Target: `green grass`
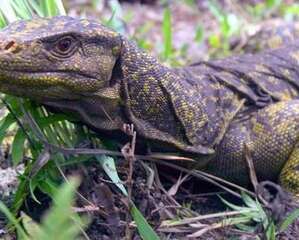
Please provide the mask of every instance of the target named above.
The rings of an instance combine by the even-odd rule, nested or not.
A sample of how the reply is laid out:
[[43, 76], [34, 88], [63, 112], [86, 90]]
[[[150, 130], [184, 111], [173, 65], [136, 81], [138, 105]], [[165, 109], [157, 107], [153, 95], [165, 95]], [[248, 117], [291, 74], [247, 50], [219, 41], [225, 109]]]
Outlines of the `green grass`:
[[164, 41], [163, 48], [163, 56], [164, 60], [166, 60], [170, 58], [172, 54], [173, 50], [172, 45], [172, 30], [171, 17], [171, 13], [170, 9], [166, 8], [164, 11], [163, 21], [162, 26], [163, 37]]
[[42, 219], [41, 223], [37, 223], [26, 214], [22, 213], [20, 218], [17, 219], [9, 210], [4, 204], [0, 202], [0, 210], [9, 220], [14, 226], [16, 228], [18, 239], [27, 240], [52, 240], [54, 235], [56, 240], [70, 240], [77, 239], [87, 224], [86, 218], [79, 217], [71, 208], [74, 202], [75, 196], [75, 191], [79, 184], [78, 179], [72, 179], [67, 183], [63, 184], [57, 191], [53, 197], [53, 204], [49, 211]]

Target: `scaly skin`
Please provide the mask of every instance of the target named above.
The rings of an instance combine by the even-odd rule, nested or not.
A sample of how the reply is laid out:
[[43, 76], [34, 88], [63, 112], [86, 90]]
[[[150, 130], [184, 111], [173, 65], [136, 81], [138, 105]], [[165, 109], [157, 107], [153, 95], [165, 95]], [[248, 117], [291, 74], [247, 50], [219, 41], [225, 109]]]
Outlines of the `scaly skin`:
[[287, 22], [280, 19], [273, 20], [267, 21], [261, 25], [257, 33], [250, 37], [242, 49], [244, 52], [248, 52], [252, 53], [267, 49], [272, 49], [277, 48], [291, 44], [299, 37], [299, 22]]
[[246, 55], [207, 62], [201, 62], [189, 67], [171, 69], [164, 66], [123, 37], [109, 29], [93, 21], [75, 19], [68, 17], [56, 17], [51, 19], [38, 19], [13, 23], [0, 33], [0, 91], [14, 95], [30, 98], [64, 112], [72, 112], [83, 122], [99, 133], [109, 133], [113, 137], [124, 135], [122, 129], [123, 123], [133, 123], [140, 138], [144, 140], [153, 152], [176, 152], [183, 156], [192, 157], [197, 160], [197, 167], [211, 173], [245, 185], [249, 183], [249, 173], [244, 152], [245, 144], [248, 144], [259, 180], [279, 180], [286, 188], [295, 193], [299, 193], [298, 151], [299, 123], [299, 41], [286, 47], [268, 51], [254, 55]]

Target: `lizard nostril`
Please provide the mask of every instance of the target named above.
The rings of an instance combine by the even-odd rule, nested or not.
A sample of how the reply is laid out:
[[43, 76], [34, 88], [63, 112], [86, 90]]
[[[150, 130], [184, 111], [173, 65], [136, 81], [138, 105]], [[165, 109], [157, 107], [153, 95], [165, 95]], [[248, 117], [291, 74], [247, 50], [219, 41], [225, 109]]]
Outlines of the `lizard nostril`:
[[[22, 49], [20, 45], [14, 40], [10, 40], [10, 41], [4, 43], [4, 46], [2, 45], [4, 48], [2, 48], [6, 51], [8, 51], [15, 54], [21, 51]], [[0, 48], [2, 49], [1, 46]]]
[[4, 48], [6, 50], [8, 50], [15, 45], [15, 41], [11, 40], [13, 41], [9, 41]]

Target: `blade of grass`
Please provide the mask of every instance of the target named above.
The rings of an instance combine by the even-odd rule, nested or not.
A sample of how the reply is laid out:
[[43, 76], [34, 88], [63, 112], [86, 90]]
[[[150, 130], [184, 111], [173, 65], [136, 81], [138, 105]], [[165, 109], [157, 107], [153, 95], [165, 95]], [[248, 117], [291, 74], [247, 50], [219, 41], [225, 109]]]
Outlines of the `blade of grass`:
[[9, 23], [15, 21], [19, 19], [16, 14], [12, 6], [10, 1], [2, 1], [0, 5], [0, 9], [6, 20], [6, 23]]
[[47, 16], [46, 15], [45, 12], [44, 12], [39, 4], [35, 1], [29, 1], [28, 4], [29, 4], [29, 8], [31, 8], [36, 12], [38, 16], [43, 17]]
[[141, 213], [136, 207], [134, 204], [133, 204], [130, 210], [130, 212], [137, 226], [138, 230], [139, 233], [143, 240], [158, 240], [160, 239], [153, 229], [152, 228], [148, 223]]
[[99, 156], [96, 156], [97, 161], [98, 160], [105, 172], [113, 182], [121, 191], [126, 197], [128, 195], [127, 191], [121, 182], [121, 181], [118, 175], [115, 164], [114, 159], [111, 157], [103, 155]]
[[0, 202], [0, 210], [7, 218], [16, 228], [18, 232], [22, 238], [24, 240], [30, 240], [28, 236], [23, 229], [18, 221], [9, 210], [3, 203], [4, 202]]
[[2, 11], [0, 11], [0, 28], [2, 28], [6, 26], [6, 20], [3, 14], [2, 15]]
[[56, 14], [62, 15], [66, 15], [66, 13], [62, 0], [56, 0], [55, 3], [56, 1], [56, 5], [58, 13]]
[[294, 211], [289, 215], [287, 217], [283, 222], [280, 227], [280, 231], [285, 231], [291, 223], [293, 223], [299, 216], [299, 209], [297, 209]]
[[24, 146], [26, 138], [26, 136], [23, 130], [24, 129], [19, 128], [15, 136], [14, 137], [11, 148], [12, 159], [14, 166], [18, 165], [23, 158], [24, 154], [24, 150], [25, 146]]
[[4, 119], [4, 120], [0, 121], [2, 122], [0, 126], [0, 143], [1, 145], [4, 138], [5, 138], [7, 129], [13, 124], [15, 123], [15, 119], [11, 113], [8, 113]]
[[169, 8], [166, 8], [164, 11], [163, 17], [162, 30], [164, 42], [164, 52], [163, 54], [165, 59], [169, 59], [172, 54], [172, 33], [171, 16], [171, 12]]
[[11, 1], [11, 5], [15, 12], [17, 16], [18, 16], [22, 19], [30, 19], [32, 16], [33, 12], [27, 7], [26, 2], [27, 1], [22, 1], [18, 0], [20, 1]]

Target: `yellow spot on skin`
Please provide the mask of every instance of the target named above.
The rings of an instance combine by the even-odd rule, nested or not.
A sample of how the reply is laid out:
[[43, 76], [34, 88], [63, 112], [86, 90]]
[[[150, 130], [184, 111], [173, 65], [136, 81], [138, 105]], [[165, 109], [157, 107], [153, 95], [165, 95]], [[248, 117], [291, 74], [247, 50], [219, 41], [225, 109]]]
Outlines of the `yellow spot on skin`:
[[299, 64], [299, 51], [296, 51], [292, 53], [291, 56], [293, 58], [297, 61], [297, 64]]
[[285, 101], [293, 99], [292, 98], [292, 97], [289, 92], [289, 91], [286, 90], [280, 93], [278, 93], [278, 94], [282, 101]]
[[273, 37], [268, 40], [268, 43], [269, 47], [275, 49], [273, 48], [277, 48], [283, 44], [283, 42], [280, 36], [277, 35]]
[[287, 69], [283, 69], [283, 74], [284, 72], [285, 76], [289, 78], [290, 76], [290, 71]]
[[28, 22], [27, 22], [25, 26], [26, 28], [25, 27], [24, 31], [36, 28], [39, 28], [43, 23], [44, 22], [34, 21], [30, 21]]
[[253, 132], [257, 134], [258, 135], [262, 134], [264, 131], [264, 126], [261, 124], [257, 122], [256, 122], [253, 127]]
[[150, 86], [148, 82], [146, 82], [143, 87], [143, 89], [144, 93], [149, 94], [150, 92]]
[[86, 27], [91, 23], [86, 19], [83, 19], [80, 21], [83, 26]]
[[261, 64], [257, 64], [255, 67], [256, 71], [265, 72], [269, 72], [269, 71], [265, 66]]

